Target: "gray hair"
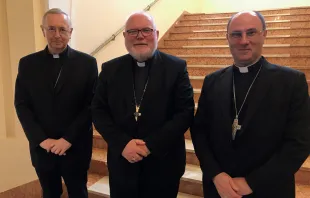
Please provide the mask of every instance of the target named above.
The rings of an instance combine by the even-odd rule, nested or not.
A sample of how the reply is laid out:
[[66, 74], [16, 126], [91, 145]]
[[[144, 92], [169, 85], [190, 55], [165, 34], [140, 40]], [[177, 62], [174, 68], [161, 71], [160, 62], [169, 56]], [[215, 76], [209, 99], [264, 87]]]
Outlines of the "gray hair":
[[[266, 24], [265, 20], [263, 16], [260, 12], [256, 11], [250, 11], [253, 12], [257, 15], [260, 20], [262, 24], [262, 30], [265, 31], [266, 29]], [[231, 17], [228, 22], [227, 27], [227, 32], [229, 27], [229, 26], [233, 18], [237, 15], [241, 13], [242, 12], [239, 12], [235, 14], [231, 16]]]
[[136, 15], [140, 14], [146, 16], [151, 22], [154, 29], [155, 31], [156, 29], [156, 25], [153, 17], [148, 13], [144, 11], [137, 11], [139, 12], [135, 12], [129, 15], [126, 20], [125, 27], [125, 31], [127, 27], [127, 23], [130, 18], [134, 15]]
[[42, 26], [45, 22], [46, 18], [48, 14], [62, 14], [66, 16], [67, 20], [68, 23], [70, 28], [72, 27], [72, 25], [71, 21], [70, 16], [59, 8], [53, 8], [49, 10], [43, 15], [42, 20]]

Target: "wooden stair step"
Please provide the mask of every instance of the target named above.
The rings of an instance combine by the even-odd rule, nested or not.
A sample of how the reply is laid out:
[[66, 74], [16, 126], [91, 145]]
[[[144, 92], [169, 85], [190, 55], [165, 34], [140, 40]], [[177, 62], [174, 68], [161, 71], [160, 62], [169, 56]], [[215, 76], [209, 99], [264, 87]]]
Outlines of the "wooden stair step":
[[[226, 54], [230, 55], [231, 54], [230, 49], [228, 45], [205, 45], [203, 46], [192, 46], [172, 47], [174, 46], [168, 47], [169, 46], [160, 47], [159, 50], [165, 53], [170, 54], [176, 55], [193, 54], [197, 55], [204, 54]], [[265, 54], [277, 54], [302, 55], [306, 55], [310, 53], [310, 45], [303, 44], [303, 45], [278, 44], [277, 44], [268, 44], [264, 45], [262, 53]]]
[[[176, 32], [177, 31], [188, 31], [207, 30], [219, 30], [226, 29], [227, 23], [220, 23], [216, 24], [178, 24], [174, 26]], [[291, 21], [286, 20], [284, 21], [276, 21], [268, 23], [266, 23], [267, 30], [269, 30], [271, 28], [306, 28], [310, 26], [310, 21], [295, 21], [291, 22]]]
[[[195, 86], [196, 88], [197, 86], [197, 85], [202, 83], [201, 80], [204, 80], [204, 77], [209, 74], [218, 70], [228, 67], [228, 65], [217, 65], [213, 66], [205, 65], [188, 65], [187, 69], [192, 83], [197, 84]], [[295, 66], [286, 66], [284, 67], [289, 67], [300, 71], [304, 73], [305, 74], [307, 79], [310, 79], [310, 65], [308, 66], [297, 66], [293, 65]], [[192, 85], [194, 86], [193, 84]]]
[[[202, 37], [225, 37], [227, 32], [225, 28], [220, 30], [210, 30], [190, 31], [171, 31], [168, 38], [171, 39], [184, 39]], [[284, 27], [280, 28], [268, 28], [268, 36], [277, 35], [289, 35], [294, 36], [309, 35], [310, 33], [310, 28], [291, 28]]]
[[[296, 7], [280, 9], [261, 10], [259, 11], [264, 17], [271, 16], [280, 16], [296, 14], [308, 14], [310, 13], [310, 9], [309, 6], [304, 6], [306, 7]], [[199, 13], [189, 14], [185, 14], [183, 18], [186, 19], [196, 19], [205, 18], [224, 17], [230, 17], [237, 12], [228, 12], [226, 13]]]
[[[189, 54], [185, 55], [184, 54], [180, 55], [175, 55], [182, 59], [186, 60], [189, 65], [198, 64], [202, 64], [221, 65], [230, 65], [233, 61], [232, 56], [229, 54], [201, 54], [197, 55], [193, 54]], [[264, 56], [268, 61], [272, 63], [276, 63], [280, 65], [295, 65], [297, 66], [310, 65], [310, 56], [309, 54], [305, 55], [300, 55], [280, 54], [264, 54]]]
[[[310, 20], [310, 14], [288, 14], [284, 15], [274, 15], [264, 16], [265, 20], [266, 21], [285, 20]], [[182, 19], [178, 22], [182, 24], [185, 23], [197, 24], [202, 23], [227, 23], [228, 21], [231, 17], [216, 17], [212, 18], [208, 18], [192, 19]]]
[[104, 175], [108, 175], [107, 162], [107, 150], [105, 149], [93, 148], [92, 156], [90, 165], [89, 172]]

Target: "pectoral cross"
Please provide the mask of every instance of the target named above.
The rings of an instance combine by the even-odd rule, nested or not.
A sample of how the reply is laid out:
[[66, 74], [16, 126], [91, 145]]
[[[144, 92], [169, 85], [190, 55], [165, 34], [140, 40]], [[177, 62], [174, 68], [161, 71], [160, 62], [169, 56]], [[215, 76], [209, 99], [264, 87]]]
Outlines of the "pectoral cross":
[[138, 117], [142, 116], [141, 115], [141, 113], [139, 111], [140, 106], [137, 106], [136, 104], [136, 111], [134, 113], [135, 120], [138, 121]]
[[235, 118], [232, 125], [232, 138], [234, 141], [236, 134], [237, 130], [240, 130], [241, 129], [241, 125], [238, 124], [238, 118]]

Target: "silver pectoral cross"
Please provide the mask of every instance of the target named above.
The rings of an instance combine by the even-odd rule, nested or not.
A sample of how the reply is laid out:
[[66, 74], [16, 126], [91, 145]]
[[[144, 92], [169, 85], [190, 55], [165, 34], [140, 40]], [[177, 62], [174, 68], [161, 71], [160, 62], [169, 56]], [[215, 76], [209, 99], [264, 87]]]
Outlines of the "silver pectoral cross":
[[139, 111], [140, 106], [136, 106], [136, 111], [134, 113], [135, 120], [138, 121], [138, 117], [142, 116], [141, 115], [141, 113]]
[[232, 125], [232, 138], [234, 141], [236, 134], [236, 132], [241, 129], [241, 125], [238, 124], [238, 118], [235, 118]]

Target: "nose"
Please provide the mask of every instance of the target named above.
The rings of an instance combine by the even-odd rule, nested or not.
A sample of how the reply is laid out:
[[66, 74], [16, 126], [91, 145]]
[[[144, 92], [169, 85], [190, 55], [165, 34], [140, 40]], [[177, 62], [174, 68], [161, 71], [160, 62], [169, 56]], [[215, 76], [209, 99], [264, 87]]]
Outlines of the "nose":
[[139, 39], [143, 39], [144, 37], [142, 33], [142, 31], [138, 31], [137, 37], [135, 38]]
[[54, 36], [58, 38], [59, 36], [60, 38], [60, 30], [57, 28], [56, 28]]
[[248, 44], [249, 40], [246, 34], [246, 32], [243, 32], [242, 35], [240, 42], [240, 43], [244, 44]]

